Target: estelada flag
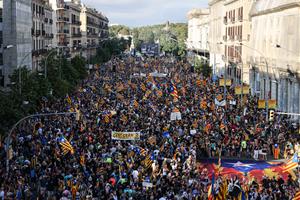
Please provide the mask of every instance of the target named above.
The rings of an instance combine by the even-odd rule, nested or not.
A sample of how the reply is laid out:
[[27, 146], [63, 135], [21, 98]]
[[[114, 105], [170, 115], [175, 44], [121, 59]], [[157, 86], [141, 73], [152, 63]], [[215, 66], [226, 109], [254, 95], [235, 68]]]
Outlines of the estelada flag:
[[157, 90], [156, 92], [157, 96], [162, 97], [163, 93], [161, 90]]
[[300, 191], [298, 191], [295, 195], [292, 200], [300, 200]]
[[136, 108], [138, 108], [139, 105], [137, 101], [135, 99], [133, 102], [133, 106]]
[[221, 101], [223, 98], [221, 94], [220, 94], [218, 95], [217, 95], [216, 99], [219, 101]]
[[207, 102], [204, 100], [202, 100], [200, 104], [200, 108], [204, 110], [207, 109]]
[[127, 119], [126, 115], [123, 114], [121, 118], [121, 122], [122, 121], [126, 123], [128, 122], [128, 117]]
[[176, 106], [173, 110], [173, 112], [180, 112], [180, 111]]
[[146, 91], [146, 87], [144, 83], [142, 83], [141, 86], [142, 91]]

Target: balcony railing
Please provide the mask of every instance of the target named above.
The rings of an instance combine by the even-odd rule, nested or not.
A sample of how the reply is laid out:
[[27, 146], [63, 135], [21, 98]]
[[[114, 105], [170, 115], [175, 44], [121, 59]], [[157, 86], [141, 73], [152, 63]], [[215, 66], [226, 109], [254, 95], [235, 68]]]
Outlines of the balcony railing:
[[64, 16], [64, 21], [67, 22], [69, 22], [69, 18], [65, 17]]
[[80, 21], [72, 21], [71, 23], [74, 25], [79, 25], [80, 27], [81, 23]]
[[45, 30], [42, 30], [42, 36], [45, 36], [46, 33]]
[[238, 16], [238, 21], [242, 22], [243, 20], [243, 16], [241, 15]]
[[48, 23], [48, 18], [45, 18], [44, 21], [46, 23]]
[[53, 24], [53, 20], [51, 19], [49, 19], [49, 23], [52, 24]]
[[72, 37], [82, 37], [82, 34], [80, 33], [72, 33]]
[[36, 30], [36, 34], [34, 35], [39, 36], [41, 35], [41, 31], [40, 30]]
[[32, 28], [31, 30], [32, 36], [35, 35], [35, 30]]
[[230, 35], [229, 38], [232, 42], [234, 40], [234, 36], [232, 35]]
[[224, 18], [224, 24], [227, 24], [228, 23], [228, 19], [226, 15]]
[[223, 37], [223, 41], [227, 41], [227, 36], [225, 34]]

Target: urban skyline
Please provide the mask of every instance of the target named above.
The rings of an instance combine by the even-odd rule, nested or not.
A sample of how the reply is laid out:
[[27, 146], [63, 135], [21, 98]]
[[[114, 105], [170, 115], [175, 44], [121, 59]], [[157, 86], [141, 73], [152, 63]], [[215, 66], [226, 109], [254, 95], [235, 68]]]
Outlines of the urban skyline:
[[187, 0], [189, 1], [175, 0], [171, 1], [165, 0], [157, 0], [149, 1], [141, 0], [116, 0], [112, 1], [102, 0], [83, 0], [82, 2], [86, 4], [104, 12], [110, 20], [110, 24], [115, 24], [126, 25], [130, 27], [145, 26], [145, 25], [162, 24], [167, 21], [174, 22], [187, 22], [186, 13], [193, 8], [208, 7], [208, 0]]

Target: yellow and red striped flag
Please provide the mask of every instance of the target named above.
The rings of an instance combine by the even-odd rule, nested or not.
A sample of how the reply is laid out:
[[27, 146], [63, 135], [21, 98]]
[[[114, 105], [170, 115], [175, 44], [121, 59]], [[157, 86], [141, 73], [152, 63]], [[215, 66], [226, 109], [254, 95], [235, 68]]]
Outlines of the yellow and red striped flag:
[[289, 171], [298, 167], [298, 156], [296, 152], [291, 159], [290, 157], [289, 161], [288, 159], [283, 168], [283, 172], [285, 172]]
[[137, 108], [139, 107], [139, 102], [138, 104], [137, 100], [135, 100], [133, 101], [133, 105], [136, 109]]
[[300, 200], [300, 191], [298, 191], [295, 195], [292, 200]]
[[142, 83], [141, 86], [142, 91], [146, 91], [147, 88], [146, 87], [144, 83]]
[[126, 123], [128, 122], [128, 120], [126, 116], [126, 115], [123, 114], [121, 118], [121, 122], [122, 121]]
[[204, 100], [202, 100], [200, 104], [200, 108], [204, 110], [207, 109], [207, 102]]
[[65, 138], [64, 137], [62, 138], [61, 139], [59, 143], [60, 144], [63, 151], [64, 156], [65, 155], [69, 152], [72, 154], [74, 154], [74, 150], [72, 146], [69, 141]]
[[157, 90], [156, 92], [157, 96], [162, 97], [163, 93], [161, 90]]

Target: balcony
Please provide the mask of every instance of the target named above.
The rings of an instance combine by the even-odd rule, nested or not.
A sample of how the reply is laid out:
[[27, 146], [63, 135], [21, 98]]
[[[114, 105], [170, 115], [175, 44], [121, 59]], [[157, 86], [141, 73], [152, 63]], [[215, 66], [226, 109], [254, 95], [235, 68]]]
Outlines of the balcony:
[[232, 35], [230, 35], [229, 38], [232, 42], [234, 40], [234, 36]]
[[36, 30], [36, 32], [35, 36], [40, 36], [41, 35], [41, 31], [40, 30]]
[[58, 10], [63, 9], [65, 9], [65, 4], [58, 4], [57, 7]]
[[54, 37], [53, 34], [54, 33], [46, 33], [45, 39], [46, 38], [52, 39]]
[[72, 37], [82, 37], [82, 34], [80, 33], [72, 33]]
[[53, 20], [51, 19], [49, 19], [49, 23], [52, 24], [53, 24]]
[[64, 17], [57, 17], [57, 22], [60, 23], [64, 23], [65, 21], [64, 22]]
[[64, 30], [64, 31], [65, 34], [69, 34], [70, 33], [69, 30]]
[[46, 33], [45, 30], [42, 30], [42, 36], [45, 36]]
[[224, 35], [223, 37], [223, 41], [227, 41], [227, 35]]
[[242, 42], [242, 35], [236, 35], [236, 40], [239, 40], [237, 41]]
[[58, 45], [59, 46], [67, 47], [68, 45], [68, 43], [66, 42], [59, 42]]
[[227, 16], [225, 16], [223, 22], [224, 20], [224, 24], [227, 24], [228, 23], [228, 19]]
[[241, 22], [243, 21], [243, 16], [241, 15], [238, 16], [238, 21]]
[[72, 21], [72, 23], [71, 21], [72, 25], [76, 25], [80, 26], [81, 24], [81, 22], [79, 21]]
[[69, 18], [65, 17], [64, 18], [63, 20], [66, 22], [69, 22]]
[[35, 35], [35, 31], [32, 27], [31, 32], [33, 37]]
[[45, 18], [44, 21], [46, 23], [48, 23], [48, 18]]

